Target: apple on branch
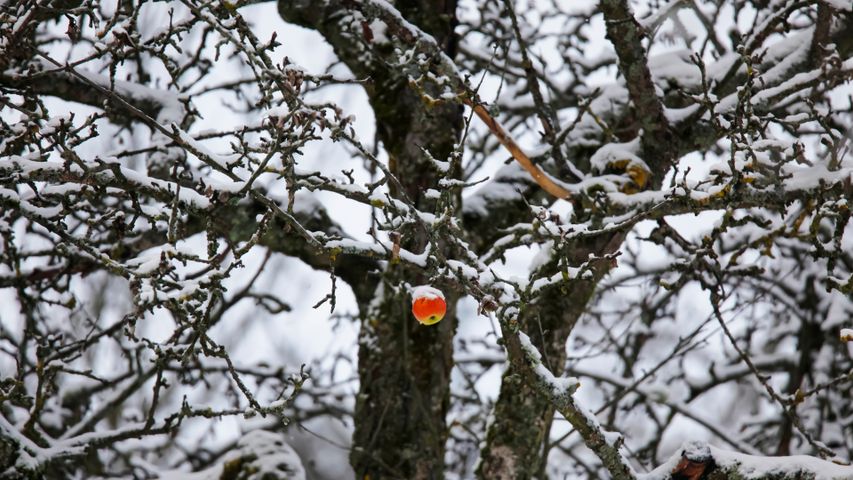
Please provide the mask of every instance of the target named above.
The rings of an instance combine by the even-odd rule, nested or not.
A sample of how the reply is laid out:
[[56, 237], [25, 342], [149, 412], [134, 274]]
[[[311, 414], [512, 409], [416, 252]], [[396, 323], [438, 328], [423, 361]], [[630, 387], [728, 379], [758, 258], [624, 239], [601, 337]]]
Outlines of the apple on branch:
[[432, 325], [438, 323], [445, 316], [446, 310], [446, 302], [443, 293], [439, 290], [427, 285], [415, 287], [411, 290], [412, 296], [412, 311], [418, 322], [424, 325]]

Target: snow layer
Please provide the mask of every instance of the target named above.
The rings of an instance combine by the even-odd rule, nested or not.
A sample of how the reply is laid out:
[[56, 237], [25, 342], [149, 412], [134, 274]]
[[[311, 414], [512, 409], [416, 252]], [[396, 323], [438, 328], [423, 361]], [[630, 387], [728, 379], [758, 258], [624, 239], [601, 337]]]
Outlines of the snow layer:
[[422, 286], [412, 287], [411, 292], [413, 301], [420, 299], [434, 299], [439, 298], [443, 300], [445, 299], [444, 294], [439, 290], [428, 285], [420, 285]]

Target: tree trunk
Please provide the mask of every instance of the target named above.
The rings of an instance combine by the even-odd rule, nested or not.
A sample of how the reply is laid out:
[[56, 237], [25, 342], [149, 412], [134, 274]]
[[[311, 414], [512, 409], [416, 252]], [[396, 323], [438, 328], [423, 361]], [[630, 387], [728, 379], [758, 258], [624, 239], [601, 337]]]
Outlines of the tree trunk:
[[[478, 474], [482, 479], [525, 479], [543, 477], [547, 457], [544, 446], [551, 428], [555, 408], [551, 400], [540, 394], [532, 383], [524, 381], [524, 373], [511, 362], [502, 379], [501, 387], [494, 413], [494, 420], [490, 426]], [[549, 369], [557, 375], [564, 370], [567, 339], [594, 292], [597, 284], [610, 266], [605, 262], [599, 262], [594, 266], [592, 278], [574, 280], [568, 285], [557, 285], [542, 293], [540, 301], [522, 310], [520, 317], [522, 322], [521, 330], [527, 332], [533, 343], [543, 355], [543, 361]], [[590, 254], [603, 255], [615, 251], [624, 239], [624, 233], [576, 241], [565, 247], [568, 252], [567, 257], [575, 267], [588, 260]], [[551, 262], [539, 270], [548, 275], [558, 272], [558, 266]]]
[[[456, 320], [455, 311], [457, 296], [446, 290], [448, 314], [444, 320], [434, 326], [421, 326], [412, 315], [408, 287], [426, 283], [430, 280], [423, 272], [410, 270], [392, 261], [381, 271], [374, 299], [361, 305], [362, 325], [359, 343], [359, 365], [360, 389], [357, 399], [351, 461], [358, 478], [441, 478], [447, 433], [445, 418], [449, 405], [449, 385]], [[428, 105], [411, 86], [405, 73], [388, 66], [386, 60], [369, 58], [369, 54], [341, 30], [342, 6], [331, 1], [323, 6], [297, 1], [279, 3], [279, 11], [285, 19], [318, 30], [334, 47], [338, 55], [357, 76], [370, 78], [365, 87], [376, 118], [378, 136], [387, 152], [389, 169], [400, 183], [389, 182], [391, 197], [410, 202], [420, 211], [435, 211], [436, 200], [425, 197], [426, 190], [437, 187], [444, 174], [435, 167], [424, 150], [434, 158], [443, 161], [449, 160], [460, 135], [462, 124], [462, 108], [453, 104]], [[454, 31], [456, 2], [452, 0], [404, 0], [393, 3], [407, 20], [433, 36], [449, 56], [453, 56], [455, 47]], [[400, 226], [401, 246], [408, 251], [422, 252], [431, 234], [420, 224]], [[459, 160], [453, 159], [448, 176], [460, 177]], [[458, 214], [459, 199], [458, 194], [450, 201], [452, 213]], [[365, 43], [372, 44], [372, 32], [363, 32]], [[386, 45], [372, 45], [378, 49], [390, 47]], [[367, 22], [361, 28], [370, 30]], [[440, 92], [428, 92], [437, 97]]]

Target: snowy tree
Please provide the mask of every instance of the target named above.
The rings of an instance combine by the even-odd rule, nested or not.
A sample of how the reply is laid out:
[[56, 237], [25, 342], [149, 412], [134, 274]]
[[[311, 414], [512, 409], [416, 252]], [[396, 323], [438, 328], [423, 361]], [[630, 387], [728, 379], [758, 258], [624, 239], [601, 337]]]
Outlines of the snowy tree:
[[[0, 6], [0, 476], [11, 478], [324, 478], [851, 479], [853, 471], [853, 227], [849, 224], [853, 194], [853, 7], [849, 0], [466, 0], [175, 0], [171, 1], [13, 0]], [[443, 320], [426, 326], [412, 316], [413, 301], [423, 298], [447, 308]], [[415, 312], [430, 324], [441, 314]]]

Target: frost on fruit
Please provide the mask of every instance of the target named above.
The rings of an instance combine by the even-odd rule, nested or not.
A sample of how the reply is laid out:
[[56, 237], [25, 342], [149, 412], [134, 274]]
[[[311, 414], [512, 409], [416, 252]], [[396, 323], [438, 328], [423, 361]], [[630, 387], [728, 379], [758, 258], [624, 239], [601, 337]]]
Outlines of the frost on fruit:
[[441, 300], [445, 300], [443, 293], [439, 290], [435, 288], [428, 285], [420, 285], [422, 286], [412, 287], [411, 292], [413, 301], [423, 298], [427, 299], [431, 299], [440, 298]]

